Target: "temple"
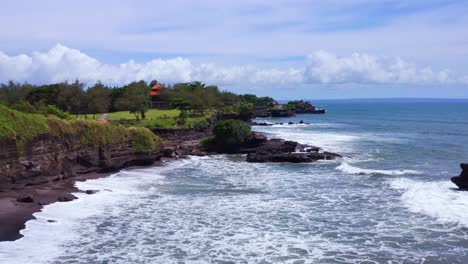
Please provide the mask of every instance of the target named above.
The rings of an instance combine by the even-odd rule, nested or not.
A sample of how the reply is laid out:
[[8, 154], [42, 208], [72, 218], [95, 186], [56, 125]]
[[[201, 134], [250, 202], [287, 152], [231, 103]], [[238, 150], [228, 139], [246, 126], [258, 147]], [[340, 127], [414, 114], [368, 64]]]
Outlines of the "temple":
[[169, 104], [163, 100], [162, 101], [161, 95], [162, 97], [162, 91], [165, 87], [163, 85], [159, 84], [155, 84], [155, 85], [151, 87], [151, 89], [149, 93], [149, 95], [151, 98], [151, 106], [152, 108], [161, 109], [167, 109], [169, 108]]

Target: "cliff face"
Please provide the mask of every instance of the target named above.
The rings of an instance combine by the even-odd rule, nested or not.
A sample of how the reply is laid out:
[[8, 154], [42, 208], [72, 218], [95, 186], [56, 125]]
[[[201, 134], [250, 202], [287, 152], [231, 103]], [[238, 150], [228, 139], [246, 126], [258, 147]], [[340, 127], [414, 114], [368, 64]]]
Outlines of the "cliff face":
[[0, 191], [4, 191], [14, 189], [21, 189], [29, 185], [36, 185], [51, 181], [55, 181], [72, 177], [78, 174], [97, 172], [109, 172], [125, 167], [135, 165], [149, 165], [160, 158], [160, 152], [156, 151], [149, 153], [133, 153], [132, 142], [128, 141], [103, 146], [91, 147], [84, 146], [81, 141], [81, 136], [75, 135], [69, 135], [65, 137], [56, 137], [49, 135], [43, 135], [30, 142], [25, 146], [24, 153], [20, 154], [16, 145], [15, 141], [11, 140], [0, 141]]

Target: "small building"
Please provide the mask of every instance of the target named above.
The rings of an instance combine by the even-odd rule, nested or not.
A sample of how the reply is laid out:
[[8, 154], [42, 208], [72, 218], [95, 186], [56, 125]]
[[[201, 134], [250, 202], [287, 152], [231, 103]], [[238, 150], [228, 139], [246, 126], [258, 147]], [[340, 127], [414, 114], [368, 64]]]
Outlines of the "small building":
[[149, 95], [151, 99], [151, 108], [162, 109], [167, 109], [169, 108], [169, 104], [163, 100], [162, 99], [162, 92], [165, 87], [163, 85], [159, 84], [155, 84], [155, 85], [151, 87], [151, 89], [149, 93]]

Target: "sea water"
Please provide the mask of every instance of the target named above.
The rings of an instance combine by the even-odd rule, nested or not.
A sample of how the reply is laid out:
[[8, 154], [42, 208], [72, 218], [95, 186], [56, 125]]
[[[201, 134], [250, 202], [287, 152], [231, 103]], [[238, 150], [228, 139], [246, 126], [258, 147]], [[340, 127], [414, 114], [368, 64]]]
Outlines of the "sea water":
[[[282, 138], [315, 145], [344, 155], [343, 159], [305, 164], [256, 164], [244, 162], [242, 156], [211, 156], [172, 162], [166, 166], [122, 171], [110, 177], [77, 183], [78, 188], [100, 190], [94, 195], [76, 194], [80, 199], [69, 202], [49, 205], [35, 215], [38, 219], [29, 221], [22, 233], [24, 237], [16, 241], [0, 243], [0, 263], [468, 263], [468, 192], [457, 191], [449, 178], [460, 173], [459, 163], [468, 161], [468, 101], [367, 101], [324, 102], [317, 103], [328, 110], [326, 115], [301, 115], [291, 118], [269, 118], [256, 120], [260, 122], [285, 123], [281, 125], [252, 127], [272, 138]], [[287, 125], [288, 121], [311, 123]]]

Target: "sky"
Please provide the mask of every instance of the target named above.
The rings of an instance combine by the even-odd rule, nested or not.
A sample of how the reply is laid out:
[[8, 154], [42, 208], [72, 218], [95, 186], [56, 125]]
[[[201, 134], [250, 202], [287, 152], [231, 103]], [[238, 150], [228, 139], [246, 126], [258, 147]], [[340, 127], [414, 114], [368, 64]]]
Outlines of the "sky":
[[148, 81], [155, 79], [164, 83], [186, 82], [196, 80], [238, 93], [252, 93], [263, 96], [268, 95], [278, 99], [391, 98], [399, 97], [452, 98], [468, 98], [468, 5], [468, 0], [407, 0], [403, 1], [389, 0], [235, 0], [161, 1], [139, 0], [126, 1], [112, 0], [69, 0], [0, 0], [0, 83], [10, 80], [40, 84], [78, 79], [90, 85], [98, 81], [111, 85], [120, 85], [140, 79]]

